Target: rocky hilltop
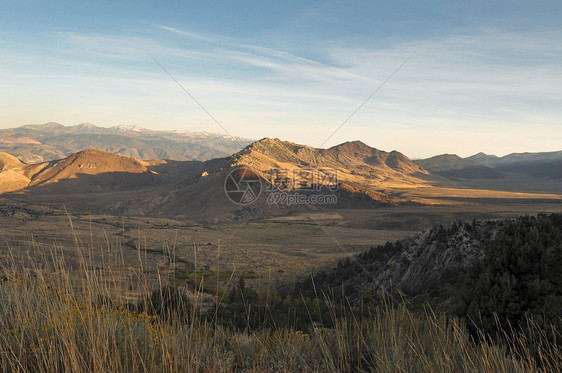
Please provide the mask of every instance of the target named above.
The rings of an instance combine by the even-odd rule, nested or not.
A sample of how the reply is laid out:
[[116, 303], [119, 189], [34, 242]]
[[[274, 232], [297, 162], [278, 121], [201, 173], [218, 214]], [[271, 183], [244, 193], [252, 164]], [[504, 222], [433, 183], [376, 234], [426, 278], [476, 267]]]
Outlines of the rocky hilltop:
[[337, 171], [339, 179], [344, 182], [366, 185], [370, 184], [374, 185], [383, 181], [387, 182], [395, 182], [407, 184], [414, 184], [424, 182], [416, 176], [429, 174], [424, 169], [417, 165], [407, 157], [398, 151], [385, 152], [369, 146], [360, 141], [347, 142], [327, 149], [319, 149], [280, 140], [265, 138], [254, 143], [232, 156], [235, 164], [247, 165], [259, 171], [275, 168], [303, 169], [310, 168], [331, 168]]
[[[313, 275], [316, 288], [328, 293], [338, 289], [343, 289], [345, 295], [357, 298], [370, 294], [378, 294], [396, 289], [413, 296], [428, 293], [439, 298], [445, 303], [449, 303], [455, 296], [458, 290], [459, 281], [467, 270], [474, 262], [484, 258], [484, 243], [495, 238], [505, 222], [501, 220], [486, 220], [469, 223], [457, 222], [447, 227], [437, 225], [424, 231], [416, 237], [406, 240], [375, 247], [355, 257], [350, 257], [339, 262], [335, 268], [323, 270]], [[307, 288], [309, 280], [297, 284], [297, 292]]]

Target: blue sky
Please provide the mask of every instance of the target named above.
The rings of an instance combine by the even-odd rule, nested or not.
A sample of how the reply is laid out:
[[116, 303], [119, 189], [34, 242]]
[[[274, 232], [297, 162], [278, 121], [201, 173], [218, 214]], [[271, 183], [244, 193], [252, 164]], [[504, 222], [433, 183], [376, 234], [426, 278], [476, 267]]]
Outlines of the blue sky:
[[358, 139], [382, 150], [396, 149], [411, 157], [424, 157], [444, 153], [456, 153], [464, 157], [480, 151], [500, 155], [512, 152], [562, 150], [562, 6], [561, 2], [481, 1], [465, 2], [439, 1], [426, 5], [416, 1], [307, 1], [133, 2], [121, 1], [43, 2], [0, 1], [0, 129], [51, 121], [71, 125], [88, 122], [103, 126], [126, 124], [158, 129], [223, 132], [148, 55], [155, 57], [232, 135], [251, 138], [274, 137], [319, 147], [389, 75], [409, 57], [407, 62], [324, 146]]

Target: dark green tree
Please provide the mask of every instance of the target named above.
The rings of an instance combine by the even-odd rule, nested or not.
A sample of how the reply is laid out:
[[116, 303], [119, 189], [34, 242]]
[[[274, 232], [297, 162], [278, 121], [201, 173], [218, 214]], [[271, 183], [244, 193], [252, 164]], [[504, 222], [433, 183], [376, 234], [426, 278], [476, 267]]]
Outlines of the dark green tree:
[[462, 315], [469, 317], [478, 328], [495, 335], [498, 331], [525, 330], [529, 316], [544, 329], [552, 325], [562, 331], [562, 232], [559, 215], [546, 216], [542, 214], [535, 217], [525, 216], [510, 222], [499, 232], [498, 236], [485, 244], [485, 258], [474, 265], [469, 271], [461, 292], [458, 311]]

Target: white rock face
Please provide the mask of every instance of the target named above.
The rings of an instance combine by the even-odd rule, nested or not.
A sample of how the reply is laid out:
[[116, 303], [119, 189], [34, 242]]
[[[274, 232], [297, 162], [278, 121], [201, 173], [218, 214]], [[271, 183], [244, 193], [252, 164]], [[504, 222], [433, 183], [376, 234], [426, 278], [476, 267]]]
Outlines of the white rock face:
[[434, 227], [423, 232], [417, 237], [407, 242], [402, 242], [402, 248], [383, 259], [374, 258], [372, 262], [364, 265], [370, 274], [363, 274], [355, 278], [355, 282], [359, 281], [364, 288], [369, 288], [375, 292], [387, 291], [391, 289], [399, 289], [407, 294], [414, 295], [428, 291], [448, 301], [455, 296], [456, 288], [456, 283], [473, 263], [484, 258], [484, 246], [486, 241], [494, 238], [503, 225], [503, 221], [488, 220], [478, 222], [474, 225], [466, 223], [456, 223], [447, 228], [440, 226]]

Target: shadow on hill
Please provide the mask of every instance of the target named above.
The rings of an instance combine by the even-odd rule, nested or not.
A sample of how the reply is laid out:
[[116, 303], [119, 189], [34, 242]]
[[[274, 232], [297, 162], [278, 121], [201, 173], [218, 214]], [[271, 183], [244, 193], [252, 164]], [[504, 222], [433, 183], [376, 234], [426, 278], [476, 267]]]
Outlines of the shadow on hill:
[[141, 173], [129, 172], [106, 172], [95, 175], [78, 173], [76, 177], [53, 181], [49, 181], [33, 186], [28, 187], [18, 192], [5, 193], [3, 197], [27, 201], [28, 202], [63, 203], [71, 208], [82, 208], [92, 211], [100, 211], [110, 204], [135, 198], [140, 198], [145, 196], [162, 194], [177, 188], [177, 185], [197, 172], [201, 162], [166, 161], [166, 163], [150, 166], [150, 171]]
[[532, 177], [555, 180], [558, 179], [562, 179], [562, 160], [547, 160], [543, 161], [523, 161], [500, 166], [497, 168], [503, 171], [519, 173], [532, 176]]
[[485, 166], [469, 166], [463, 168], [447, 170], [445, 171], [434, 171], [432, 172], [452, 179], [500, 179], [506, 176], [504, 173], [493, 168]]

